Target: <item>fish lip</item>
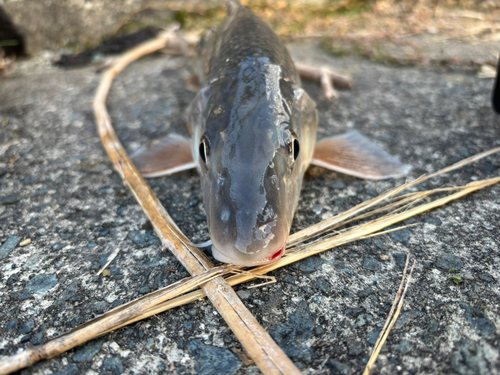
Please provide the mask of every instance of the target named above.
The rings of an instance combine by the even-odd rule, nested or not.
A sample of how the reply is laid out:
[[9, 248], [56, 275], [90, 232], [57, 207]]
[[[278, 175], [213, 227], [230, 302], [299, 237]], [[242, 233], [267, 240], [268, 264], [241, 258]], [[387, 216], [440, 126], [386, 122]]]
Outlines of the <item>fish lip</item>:
[[283, 245], [278, 251], [269, 256], [257, 261], [253, 262], [236, 262], [225, 255], [221, 253], [212, 245], [212, 254], [214, 258], [222, 262], [239, 266], [245, 266], [250, 267], [263, 265], [275, 262], [281, 258], [284, 254], [286, 245]]

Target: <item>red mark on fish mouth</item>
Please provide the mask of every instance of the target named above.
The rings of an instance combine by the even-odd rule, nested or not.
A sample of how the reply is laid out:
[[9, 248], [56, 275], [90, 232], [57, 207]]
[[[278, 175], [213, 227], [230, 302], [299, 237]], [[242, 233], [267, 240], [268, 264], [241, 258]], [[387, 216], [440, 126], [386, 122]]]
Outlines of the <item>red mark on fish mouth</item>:
[[268, 257], [264, 258], [264, 262], [265, 261], [271, 262], [277, 260], [281, 258], [285, 252], [285, 248], [284, 245], [281, 249], [272, 255]]

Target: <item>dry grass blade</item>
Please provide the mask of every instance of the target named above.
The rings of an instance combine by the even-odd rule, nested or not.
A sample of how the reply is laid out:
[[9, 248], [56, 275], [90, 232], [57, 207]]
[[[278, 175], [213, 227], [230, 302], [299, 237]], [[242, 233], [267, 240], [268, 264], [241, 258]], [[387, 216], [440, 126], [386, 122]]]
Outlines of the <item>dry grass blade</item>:
[[[405, 266], [403, 271], [403, 275], [401, 281], [400, 286], [397, 292], [392, 306], [385, 323], [374, 346], [369, 363], [373, 356], [383, 337], [386, 330], [390, 323], [399, 300], [404, 289], [404, 283], [409, 263], [409, 255], [407, 255], [406, 258]], [[367, 366], [368, 369], [368, 363]]]
[[98, 275], [99, 275], [103, 273], [103, 272], [116, 257], [120, 251], [120, 249], [118, 246], [110, 255], [107, 260], [104, 266], [102, 266], [100, 270], [95, 274]]
[[[412, 267], [410, 271], [410, 275], [408, 276], [404, 290], [401, 296], [401, 291], [405, 278], [407, 270], [409, 257], [408, 255], [407, 258], [400, 288], [397, 293], [392, 307], [385, 324], [378, 338], [371, 356], [363, 373], [363, 375], [369, 375], [382, 348], [400, 313], [407, 290], [412, 276], [416, 261], [414, 260]], [[396, 305], [397, 305], [397, 309], [393, 316], [394, 310]]]
[[[413, 181], [393, 189], [374, 198], [360, 204], [342, 213], [291, 235], [287, 242], [287, 246], [290, 247], [326, 232], [340, 225], [344, 225], [352, 218], [358, 218], [349, 221], [356, 220], [367, 216], [355, 216], [399, 195], [401, 192], [428, 180], [433, 177], [439, 176], [478, 161], [492, 154], [500, 152], [500, 146], [462, 160], [450, 166], [428, 175], [423, 176]], [[420, 194], [421, 197], [446, 190], [447, 189], [433, 189], [435, 190], [413, 193], [409, 194]], [[483, 181], [477, 181], [478, 184]], [[462, 189], [460, 188], [451, 188], [454, 189]]]

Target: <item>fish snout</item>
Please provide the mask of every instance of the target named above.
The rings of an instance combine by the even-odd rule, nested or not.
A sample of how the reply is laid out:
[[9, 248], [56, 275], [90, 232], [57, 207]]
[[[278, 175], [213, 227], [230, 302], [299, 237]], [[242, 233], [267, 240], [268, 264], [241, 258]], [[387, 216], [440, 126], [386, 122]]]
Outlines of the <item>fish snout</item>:
[[219, 216], [221, 220], [215, 223], [212, 221], [209, 226], [211, 239], [213, 244], [212, 251], [215, 258], [221, 261], [238, 265], [249, 266], [269, 263], [278, 260], [284, 253], [285, 244], [288, 238], [290, 228], [289, 223], [279, 219], [279, 214], [267, 206], [256, 220], [254, 213], [241, 211], [231, 212], [227, 209], [222, 209]]
[[212, 246], [212, 254], [214, 258], [220, 261], [225, 263], [229, 263], [240, 266], [255, 266], [262, 265], [274, 262], [280, 259], [284, 255], [285, 251], [285, 243], [281, 247], [273, 249], [269, 255], [262, 257], [262, 254], [258, 253], [252, 254], [246, 254], [234, 249], [230, 249], [226, 247], [222, 248], [218, 248], [214, 243]]

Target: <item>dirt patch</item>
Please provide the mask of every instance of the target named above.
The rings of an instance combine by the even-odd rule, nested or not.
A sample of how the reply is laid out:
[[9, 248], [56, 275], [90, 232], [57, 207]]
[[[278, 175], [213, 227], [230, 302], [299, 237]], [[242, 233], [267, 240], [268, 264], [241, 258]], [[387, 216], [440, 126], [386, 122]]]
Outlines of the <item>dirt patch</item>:
[[349, 0], [331, 3], [317, 2], [313, 4], [274, 0], [264, 1], [243, 0], [256, 13], [270, 23], [281, 36], [293, 39], [312, 38], [320, 39], [326, 51], [337, 56], [356, 55], [367, 57], [374, 61], [400, 65], [431, 64], [469, 66], [475, 69], [484, 64], [495, 65], [499, 49], [500, 33], [500, 4], [492, 1], [473, 2], [459, 1], [397, 1], [393, 0], [363, 1]]

